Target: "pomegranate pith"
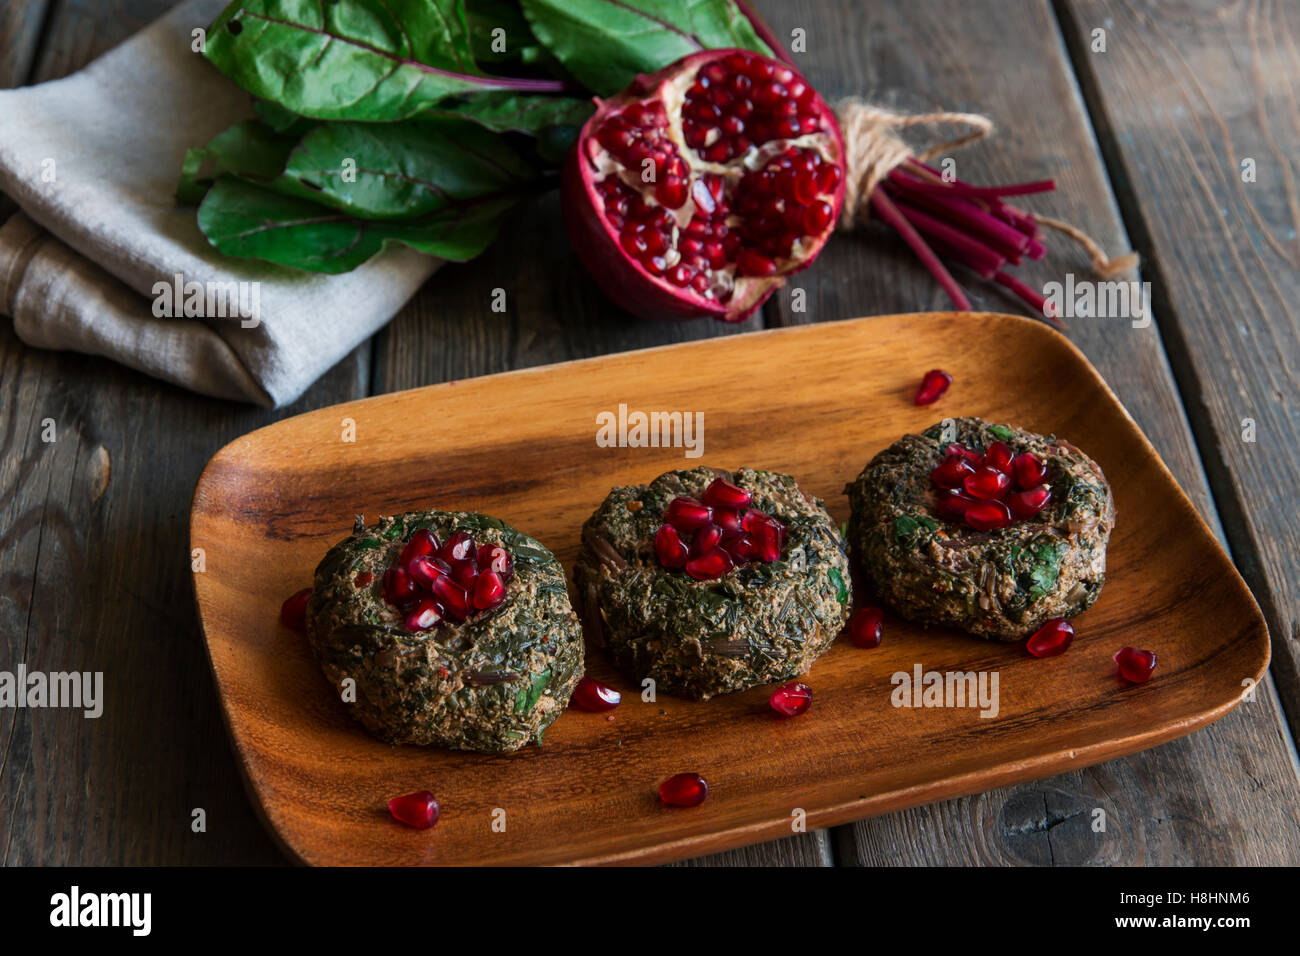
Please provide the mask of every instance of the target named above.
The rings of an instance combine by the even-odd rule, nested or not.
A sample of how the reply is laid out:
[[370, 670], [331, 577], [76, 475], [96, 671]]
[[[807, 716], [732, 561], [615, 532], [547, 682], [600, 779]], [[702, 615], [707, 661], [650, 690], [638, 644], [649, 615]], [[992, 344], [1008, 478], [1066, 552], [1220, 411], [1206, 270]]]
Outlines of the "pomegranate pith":
[[811, 707], [812, 699], [812, 689], [807, 685], [800, 682], [792, 682], [782, 686], [772, 693], [769, 699], [770, 706], [779, 714], [785, 717], [791, 717], [803, 714]]
[[833, 114], [822, 98], [790, 66], [744, 50], [706, 50], [682, 59], [653, 74], [639, 76], [621, 95], [597, 103], [597, 111], [583, 128], [566, 164], [562, 191], [566, 225], [576, 252], [604, 290], [627, 310], [647, 318], [711, 317], [727, 321], [743, 321], [794, 273], [810, 265], [835, 227], [844, 193], [843, 143]]
[[390, 799], [389, 808], [391, 816], [400, 822], [417, 829], [427, 829], [435, 825], [439, 818], [440, 808], [432, 792], [423, 790]]
[[659, 796], [662, 802], [670, 806], [691, 807], [701, 804], [707, 796], [709, 788], [704, 778], [698, 773], [688, 772], [675, 775], [662, 782], [658, 789]]

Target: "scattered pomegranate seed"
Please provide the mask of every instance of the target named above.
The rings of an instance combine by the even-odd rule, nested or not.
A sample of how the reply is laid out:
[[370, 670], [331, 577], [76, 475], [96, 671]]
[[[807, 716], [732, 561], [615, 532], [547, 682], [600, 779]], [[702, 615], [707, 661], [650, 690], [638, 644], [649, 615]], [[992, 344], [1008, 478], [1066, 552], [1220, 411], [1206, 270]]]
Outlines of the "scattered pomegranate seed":
[[1005, 473], [992, 466], [984, 465], [964, 477], [963, 484], [965, 491], [973, 497], [981, 499], [997, 499], [1006, 493], [1010, 485], [1010, 480]]
[[883, 622], [883, 612], [879, 607], [867, 606], [856, 611], [849, 623], [849, 630], [852, 643], [856, 646], [869, 649], [879, 646], [882, 640]]
[[617, 706], [621, 701], [621, 693], [589, 677], [584, 676], [579, 682], [572, 694], [571, 703], [580, 709], [592, 712], [601, 712], [609, 710]]
[[1055, 618], [1046, 622], [1027, 640], [1026, 649], [1032, 655], [1039, 658], [1056, 656], [1064, 653], [1069, 648], [1075, 633], [1071, 624], [1065, 618]]
[[751, 493], [719, 477], [714, 479], [706, 489], [702, 496], [703, 503], [715, 508], [725, 508], [742, 511], [750, 506], [752, 498]]
[[708, 795], [708, 785], [704, 778], [698, 773], [687, 772], [678, 774], [662, 782], [658, 789], [659, 797], [664, 804], [681, 807], [691, 807], [700, 805]]
[[984, 456], [983, 463], [1005, 474], [1010, 474], [1012, 465], [1013, 456], [1011, 448], [1004, 441], [995, 441], [987, 448]]
[[296, 592], [283, 602], [280, 613], [282, 622], [287, 626], [296, 630], [305, 630], [306, 624], [306, 610], [308, 602], [312, 594], [313, 589], [309, 587]]
[[948, 373], [939, 369], [934, 369], [927, 372], [924, 376], [916, 394], [914, 401], [916, 405], [929, 405], [937, 401], [947, 390], [952, 382], [952, 376]]
[[432, 792], [423, 790], [390, 799], [389, 804], [390, 813], [395, 820], [417, 829], [431, 828], [437, 823], [440, 812], [439, 806]]
[[807, 685], [800, 682], [792, 682], [782, 686], [772, 693], [769, 699], [770, 706], [784, 717], [791, 717], [803, 714], [811, 707], [812, 699], [812, 689]]
[[994, 530], [1006, 527], [1012, 523], [1012, 515], [1004, 502], [995, 500], [976, 501], [965, 511], [964, 519], [968, 525], [978, 531], [985, 531]]
[[1146, 683], [1151, 677], [1156, 665], [1156, 655], [1153, 651], [1137, 649], [1131, 646], [1125, 646], [1115, 654], [1113, 658], [1118, 667], [1118, 676], [1131, 683]]
[[1036, 454], [1026, 452], [1015, 456], [1012, 462], [1012, 473], [1017, 487], [1023, 491], [1043, 483], [1046, 477], [1046, 465]]

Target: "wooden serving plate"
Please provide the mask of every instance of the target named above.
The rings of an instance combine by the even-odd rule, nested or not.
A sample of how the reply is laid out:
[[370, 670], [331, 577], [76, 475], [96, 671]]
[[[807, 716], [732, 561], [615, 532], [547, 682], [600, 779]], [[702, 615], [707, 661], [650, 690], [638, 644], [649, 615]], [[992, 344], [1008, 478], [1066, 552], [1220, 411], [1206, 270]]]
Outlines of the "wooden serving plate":
[[[806, 326], [626, 353], [383, 395], [295, 417], [239, 438], [210, 460], [195, 491], [191, 545], [205, 551], [206, 568], [194, 577], [204, 633], [224, 712], [250, 791], [272, 831], [295, 858], [310, 864], [539, 864], [667, 861], [788, 835], [801, 809], [811, 829], [1098, 763], [1181, 736], [1227, 713], [1265, 672], [1269, 658], [1268, 630], [1252, 595], [1157, 454], [1084, 356], [1064, 337], [1030, 320], [997, 314], [915, 314]], [[767, 706], [767, 687], [698, 704], [662, 695], [649, 704], [593, 650], [587, 672], [623, 691], [623, 703], [609, 715], [567, 711], [547, 732], [544, 745], [501, 757], [386, 745], [356, 726], [316, 667], [303, 637], [278, 624], [279, 604], [307, 583], [326, 548], [349, 532], [353, 517], [432, 507], [490, 512], [548, 544], [569, 568], [578, 553], [580, 526], [613, 485], [640, 483], [674, 467], [747, 465], [790, 472], [846, 521], [844, 488], [872, 455], [904, 433], [961, 414], [1066, 436], [1099, 461], [1113, 484], [1118, 510], [1107, 584], [1096, 606], [1074, 622], [1079, 636], [1063, 657], [1038, 661], [1022, 649], [887, 619], [885, 641], [872, 651], [839, 641], [808, 673], [816, 698], [808, 715], [781, 721]], [[623, 403], [631, 410], [704, 412], [704, 456], [688, 461], [680, 448], [598, 448], [596, 416]], [[891, 705], [891, 674], [922, 670], [998, 672], [1000, 713], [983, 719], [976, 708], [901, 708]], [[443, 808], [437, 828], [416, 832], [388, 818], [387, 799], [416, 789], [434, 790]], [[708, 801], [694, 809], [664, 808], [655, 796], [658, 782], [681, 771], [700, 771], [712, 786]], [[1128, 687], [1115, 678], [1111, 655], [1126, 643], [1154, 649], [1160, 662], [1151, 683]], [[956, 382], [939, 404], [923, 409], [910, 401], [922, 372], [937, 366], [952, 372]], [[341, 440], [351, 420], [356, 441]]]

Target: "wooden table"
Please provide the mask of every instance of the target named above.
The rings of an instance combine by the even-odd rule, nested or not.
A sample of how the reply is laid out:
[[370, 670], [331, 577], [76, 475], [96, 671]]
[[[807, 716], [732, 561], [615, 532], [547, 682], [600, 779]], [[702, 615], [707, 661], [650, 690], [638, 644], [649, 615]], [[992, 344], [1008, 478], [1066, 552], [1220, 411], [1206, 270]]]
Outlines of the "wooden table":
[[[907, 110], [943, 108], [983, 112], [1001, 121], [998, 136], [956, 156], [963, 179], [994, 182], [1057, 176], [1061, 188], [1026, 205], [1079, 224], [1111, 249], [1138, 248], [1157, 320], [1140, 331], [1124, 320], [1076, 320], [1070, 333], [1119, 395], [1228, 548], [1266, 613], [1274, 640], [1272, 679], [1254, 701], [1193, 736], [1091, 769], [692, 861], [698, 865], [1063, 864], [1294, 864], [1300, 861], [1300, 791], [1293, 737], [1300, 724], [1300, 391], [1300, 163], [1300, 5], [1206, 0], [885, 0], [758, 3], [779, 36], [806, 29], [801, 66], [827, 98], [860, 92]], [[98, 359], [28, 349], [0, 322], [0, 669], [98, 670], [130, 678], [107, 682], [104, 716], [92, 721], [71, 710], [0, 710], [0, 859], [9, 864], [269, 864], [283, 861], [246, 799], [223, 728], [193, 609], [186, 528], [192, 489], [208, 456], [239, 434], [296, 412], [380, 392], [650, 345], [868, 314], [946, 308], [942, 294], [896, 238], [877, 228], [836, 240], [797, 284], [807, 291], [806, 312], [781, 295], [743, 326], [643, 323], [616, 312], [587, 278], [560, 236], [558, 199], [552, 194], [525, 211], [485, 257], [441, 270], [389, 326], [340, 363], [291, 408], [269, 412], [201, 398]], [[170, 0], [16, 0], [0, 8], [0, 83], [21, 86], [67, 75], [165, 10]], [[1030, 284], [1088, 268], [1083, 255], [1058, 243]], [[976, 308], [1016, 311], [1015, 303], [977, 282], [967, 282]], [[1093, 807], [1105, 808], [1110, 824], [1101, 838], [1090, 827]], [[55, 418], [60, 440], [42, 443], [40, 421]], [[490, 310], [494, 288], [506, 289], [509, 312]], [[206, 810], [207, 832], [191, 832], [191, 811]], [[1242, 160], [1254, 159], [1256, 181], [1242, 182]], [[1094, 30], [1104, 30], [1106, 51], [1093, 52]], [[1254, 420], [1256, 441], [1243, 441], [1244, 419]]]

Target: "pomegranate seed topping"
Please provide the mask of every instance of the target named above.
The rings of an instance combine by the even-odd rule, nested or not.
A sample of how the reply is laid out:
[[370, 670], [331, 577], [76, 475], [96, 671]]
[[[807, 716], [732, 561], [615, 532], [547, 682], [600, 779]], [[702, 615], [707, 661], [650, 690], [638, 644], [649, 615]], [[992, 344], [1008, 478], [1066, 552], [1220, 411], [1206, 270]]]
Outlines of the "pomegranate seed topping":
[[1046, 464], [1034, 454], [1029, 451], [1016, 456], [1012, 461], [1011, 471], [1017, 487], [1023, 490], [1029, 489], [1043, 483], [1046, 477]]
[[1022, 520], [1034, 517], [1049, 503], [1051, 496], [1050, 486], [1041, 485], [1035, 488], [1012, 493], [1006, 496], [1005, 501], [1014, 518]]
[[355, 588], [360, 589], [364, 589], [370, 587], [374, 580], [374, 575], [370, 572], [360, 572], [354, 579], [353, 583]]
[[418, 595], [418, 587], [405, 569], [399, 566], [392, 566], [384, 575], [384, 595], [387, 602], [397, 607], [401, 607], [413, 601]]
[[473, 537], [466, 531], [456, 531], [450, 535], [439, 551], [439, 557], [446, 562], [453, 565], [457, 562], [463, 561], [473, 558], [476, 552]]
[[728, 508], [714, 508], [713, 515], [713, 522], [722, 529], [724, 535], [739, 535], [742, 531], [741, 512]]
[[415, 608], [407, 614], [404, 620], [404, 624], [407, 630], [413, 632], [418, 632], [430, 629], [440, 623], [444, 615], [444, 608], [432, 599], [426, 598], [419, 601]]
[[435, 535], [427, 529], [418, 529], [412, 535], [410, 539], [401, 552], [398, 563], [404, 566], [409, 566], [413, 559], [419, 556], [433, 555], [439, 549], [439, 543]]
[[850, 638], [854, 645], [863, 648], [873, 648], [879, 646], [882, 640], [883, 620], [883, 612], [879, 607], [867, 606], [856, 611], [849, 623]]
[[1115, 654], [1113, 658], [1118, 667], [1118, 675], [1131, 683], [1144, 683], [1149, 680], [1156, 666], [1156, 655], [1153, 651], [1137, 649], [1131, 646], [1125, 646]]
[[1000, 498], [1006, 492], [1010, 485], [1010, 480], [1006, 473], [986, 464], [964, 477], [963, 486], [967, 493], [976, 498], [983, 499], [993, 499]]
[[940, 488], [951, 489], [963, 486], [965, 479], [975, 471], [975, 467], [966, 458], [958, 456], [952, 456], [946, 458], [930, 472], [931, 481]]
[[484, 544], [478, 549], [476, 557], [477, 566], [481, 569], [490, 570], [507, 579], [513, 574], [513, 558], [509, 551], [500, 545]]
[[945, 457], [957, 456], [964, 459], [976, 467], [983, 464], [983, 457], [974, 450], [957, 443], [951, 443], [945, 447], [944, 453]]
[[685, 566], [686, 574], [697, 580], [713, 580], [721, 577], [733, 569], [734, 563], [729, 553], [720, 547], [715, 547], [710, 551], [698, 557], [688, 560]]
[[812, 699], [812, 689], [807, 685], [800, 682], [792, 682], [782, 686], [772, 693], [769, 699], [770, 706], [778, 713], [785, 717], [791, 717], [803, 714], [811, 707]]
[[479, 610], [488, 610], [501, 604], [505, 598], [506, 590], [505, 584], [501, 576], [493, 571], [485, 571], [480, 573], [474, 583], [473, 598], [474, 607]]
[[419, 555], [411, 561], [407, 567], [407, 572], [411, 580], [417, 587], [426, 591], [431, 591], [433, 587], [433, 582], [436, 577], [450, 574], [451, 570], [446, 563], [440, 559], [426, 555]]
[[655, 538], [655, 550], [660, 564], [666, 568], [683, 568], [690, 556], [688, 548], [681, 538], [677, 530], [671, 525], [665, 524], [659, 528]]
[[994, 500], [975, 501], [965, 511], [964, 520], [971, 527], [979, 531], [985, 531], [994, 530], [1006, 527], [1012, 523], [1012, 517], [1007, 507], [1003, 502]]
[[939, 516], [946, 520], [955, 522], [963, 521], [967, 510], [976, 500], [961, 490], [955, 489], [937, 491], [935, 498], [935, 509]]
[[1071, 624], [1065, 618], [1055, 618], [1047, 622], [1028, 638], [1025, 649], [1032, 655], [1039, 658], [1056, 656], [1062, 654], [1069, 648], [1075, 633]]
[[708, 524], [696, 530], [692, 539], [690, 550], [690, 557], [698, 557], [711, 551], [721, 543], [724, 531], [716, 524]]
[[749, 492], [719, 477], [714, 479], [706, 489], [702, 496], [703, 503], [715, 508], [727, 508], [737, 510], [742, 510], [749, 507], [752, 497]]
[[742, 529], [750, 534], [754, 534], [762, 524], [769, 520], [769, 516], [763, 512], [756, 509], [750, 509], [742, 515]]
[[914, 401], [916, 405], [926, 405], [933, 404], [945, 393], [952, 382], [952, 375], [938, 369], [932, 369], [925, 374], [915, 396]]
[[987, 449], [984, 456], [983, 463], [1005, 474], [1010, 474], [1013, 456], [1010, 448], [1004, 441], [995, 441]]
[[664, 515], [668, 523], [681, 532], [693, 531], [702, 526], [711, 522], [712, 518], [711, 509], [701, 502], [689, 497], [677, 497], [671, 501]]
[[457, 562], [451, 567], [451, 576], [453, 580], [472, 594], [474, 585], [478, 575], [478, 569], [474, 560], [470, 559]]
[[757, 551], [759, 560], [770, 563], [780, 559], [785, 529], [781, 523], [769, 518], [758, 526], [754, 541]]
[[737, 564], [743, 564], [758, 558], [758, 549], [752, 537], [746, 534], [740, 534], [726, 541], [725, 546]]
[[584, 676], [579, 682], [572, 695], [571, 703], [582, 710], [593, 712], [601, 712], [609, 710], [617, 706], [621, 701], [621, 693], [589, 677]]
[[701, 804], [707, 796], [709, 787], [704, 778], [697, 773], [680, 773], [662, 782], [658, 789], [660, 799], [666, 805], [682, 807], [692, 807]]
[[306, 624], [306, 609], [313, 589], [309, 587], [296, 592], [283, 602], [280, 613], [282, 622], [287, 626], [296, 630], [305, 630]]
[[420, 829], [430, 828], [437, 823], [439, 816], [439, 806], [433, 794], [427, 790], [416, 792], [393, 798], [389, 802], [390, 813], [394, 819], [409, 826]]
[[449, 576], [439, 576], [434, 579], [432, 589], [434, 594], [444, 605], [448, 614], [458, 620], [464, 620], [470, 615], [471, 607], [469, 595], [465, 588], [458, 584]]

